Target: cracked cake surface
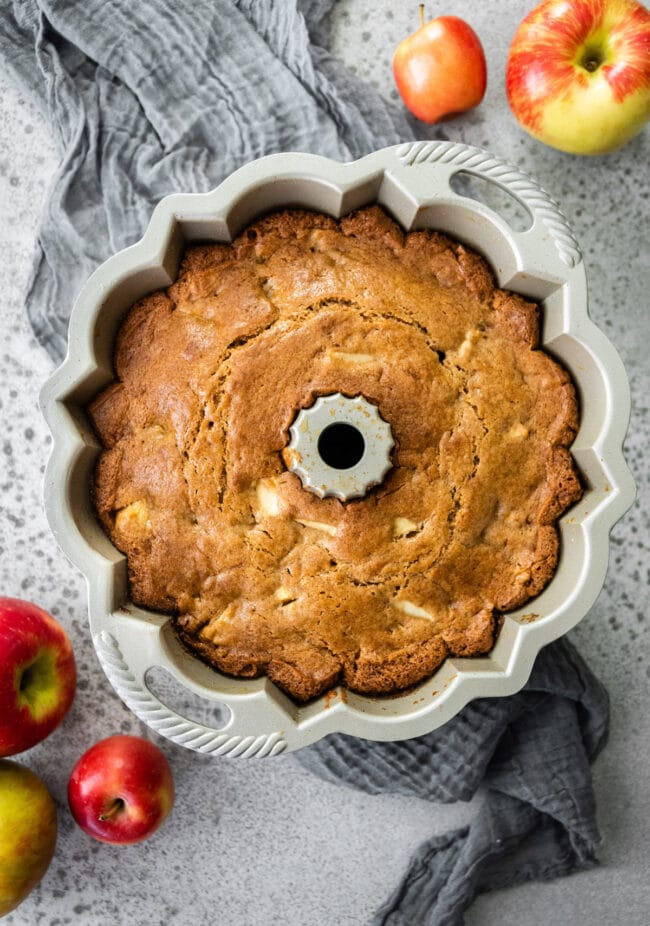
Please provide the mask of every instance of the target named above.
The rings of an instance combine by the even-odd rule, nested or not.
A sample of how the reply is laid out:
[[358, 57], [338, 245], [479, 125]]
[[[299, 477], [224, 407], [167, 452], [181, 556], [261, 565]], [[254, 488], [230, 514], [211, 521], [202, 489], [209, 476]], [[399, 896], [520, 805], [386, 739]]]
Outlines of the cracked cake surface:
[[[494, 644], [500, 614], [524, 604], [551, 580], [558, 558], [557, 517], [582, 494], [569, 449], [579, 424], [575, 392], [567, 372], [539, 347], [539, 307], [516, 294], [499, 290], [484, 259], [445, 235], [429, 230], [406, 233], [376, 205], [338, 220], [301, 210], [280, 211], [253, 223], [230, 244], [193, 245], [186, 251], [176, 283], [135, 303], [120, 327], [115, 350], [115, 381], [94, 398], [88, 410], [103, 447], [95, 470], [93, 496], [99, 519], [115, 545], [127, 555], [131, 598], [140, 606], [170, 613], [177, 635], [191, 651], [223, 673], [250, 678], [265, 674], [296, 701], [307, 701], [339, 683], [367, 695], [396, 692], [429, 677], [446, 657], [485, 654]], [[394, 435], [393, 466], [381, 485], [356, 500], [321, 499], [304, 488], [283, 460], [294, 416], [319, 396], [335, 393], [364, 397], [377, 406]]]

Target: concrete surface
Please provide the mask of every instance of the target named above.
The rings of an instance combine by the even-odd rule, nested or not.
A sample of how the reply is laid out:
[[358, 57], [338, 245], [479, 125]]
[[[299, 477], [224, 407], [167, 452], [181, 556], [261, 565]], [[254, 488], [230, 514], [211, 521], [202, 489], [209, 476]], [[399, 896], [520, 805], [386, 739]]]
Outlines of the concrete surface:
[[[37, 394], [52, 365], [27, 329], [22, 302], [38, 220], [58, 158], [42, 115], [6, 76], [0, 72], [0, 422], [0, 594], [33, 599], [56, 615], [71, 633], [79, 665], [79, 692], [69, 717], [52, 737], [22, 758], [46, 780], [59, 806], [60, 833], [57, 854], [43, 882], [16, 912], [6, 918], [7, 926], [82, 924], [121, 926], [179, 924], [362, 926], [399, 877], [411, 850], [425, 837], [470, 819], [474, 806], [441, 807], [399, 797], [369, 797], [320, 782], [287, 758], [267, 762], [207, 759], [159, 741], [173, 765], [178, 797], [172, 817], [158, 834], [140, 847], [114, 848], [92, 842], [73, 823], [66, 807], [66, 782], [74, 762], [93, 741], [116, 732], [143, 733], [143, 728], [120, 702], [101, 673], [87, 633], [84, 581], [59, 552], [46, 524], [41, 501], [41, 482], [50, 439], [37, 407]], [[650, 130], [611, 157], [583, 159], [560, 154], [524, 136], [510, 116], [503, 91], [503, 74], [510, 37], [532, 2], [520, 0], [481, 5], [456, 0], [452, 11], [470, 21], [483, 39], [488, 59], [490, 88], [478, 110], [441, 126], [445, 136], [485, 147], [520, 164], [556, 197], [577, 232], [588, 264], [592, 315], [619, 349], [632, 381], [634, 410], [626, 447], [639, 487], [639, 502], [613, 532], [611, 565], [606, 585], [590, 614], [570, 636], [611, 692], [612, 736], [594, 771], [603, 844], [601, 868], [565, 879], [507, 890], [479, 897], [467, 917], [467, 926], [539, 926], [546, 924], [647, 926], [650, 921], [650, 864], [648, 855], [650, 735], [648, 641], [648, 447], [650, 240], [649, 190]], [[417, 24], [417, 5], [376, 0], [341, 0], [334, 14], [333, 50], [361, 76], [373, 82], [385, 95], [396, 98], [390, 66], [393, 47]]]

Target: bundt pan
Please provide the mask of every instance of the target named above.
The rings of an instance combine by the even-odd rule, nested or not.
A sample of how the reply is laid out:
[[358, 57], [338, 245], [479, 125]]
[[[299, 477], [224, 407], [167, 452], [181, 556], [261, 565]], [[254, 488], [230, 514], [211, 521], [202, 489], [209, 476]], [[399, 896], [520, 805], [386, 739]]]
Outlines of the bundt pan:
[[[419, 142], [383, 149], [353, 163], [339, 163], [306, 154], [278, 154], [245, 165], [209, 194], [169, 195], [155, 209], [147, 232], [139, 242], [109, 259], [93, 274], [77, 299], [71, 318], [68, 357], [43, 388], [40, 402], [54, 439], [46, 475], [45, 498], [49, 523], [62, 549], [88, 579], [90, 632], [102, 667], [119, 696], [142, 721], [171, 741], [206, 754], [258, 757], [294, 750], [336, 731], [376, 740], [397, 740], [425, 734], [447, 721], [474, 697], [511, 695], [525, 684], [539, 649], [568, 631], [588, 612], [604, 582], [608, 561], [609, 531], [634, 500], [634, 484], [620, 450], [629, 417], [629, 388], [622, 363], [612, 345], [588, 317], [585, 270], [580, 249], [564, 217], [546, 193], [523, 172], [479, 149], [447, 142]], [[372, 698], [337, 689], [302, 707], [295, 704], [265, 677], [253, 680], [225, 677], [185, 651], [174, 635], [168, 616], [143, 610], [130, 602], [125, 558], [113, 547], [96, 520], [90, 497], [92, 470], [100, 447], [84, 411], [87, 402], [114, 378], [112, 359], [117, 327], [135, 300], [174, 281], [185, 244], [196, 241], [228, 241], [259, 215], [281, 207], [304, 207], [338, 217], [367, 204], [379, 203], [407, 230], [430, 227], [449, 233], [485, 256], [501, 286], [540, 302], [543, 308], [543, 346], [570, 370], [579, 394], [582, 425], [571, 449], [586, 485], [583, 499], [560, 520], [561, 548], [559, 566], [551, 582], [538, 597], [506, 616], [491, 654], [474, 658], [449, 658], [431, 678], [398, 697]], [[226, 705], [228, 718], [220, 728], [191, 721], [166, 705], [149, 687], [153, 667], [161, 667], [213, 706]], [[498, 212], [464, 193], [477, 177], [513, 196], [530, 220], [526, 231], [515, 230]]]

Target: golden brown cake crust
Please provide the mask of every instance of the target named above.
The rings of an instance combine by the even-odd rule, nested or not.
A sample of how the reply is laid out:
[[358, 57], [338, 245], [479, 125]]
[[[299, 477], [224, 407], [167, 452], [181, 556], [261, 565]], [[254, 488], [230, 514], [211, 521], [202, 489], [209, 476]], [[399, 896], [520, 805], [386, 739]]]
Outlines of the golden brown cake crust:
[[[115, 352], [116, 381], [93, 400], [89, 412], [104, 446], [95, 472], [94, 499], [100, 520], [117, 547], [126, 553], [133, 601], [172, 614], [178, 636], [195, 654], [227, 674], [249, 677], [265, 674], [298, 702], [313, 698], [339, 682], [360, 693], [395, 692], [430, 676], [448, 655], [476, 655], [492, 648], [499, 612], [520, 606], [549, 583], [558, 555], [557, 517], [582, 494], [569, 449], [578, 425], [576, 394], [567, 373], [539, 347], [539, 307], [496, 287], [483, 259], [436, 231], [404, 232], [378, 207], [367, 208], [339, 220], [299, 210], [275, 213], [254, 223], [232, 243], [188, 248], [176, 284], [137, 302], [122, 324]], [[366, 396], [393, 428], [393, 470], [367, 497], [345, 503], [313, 496], [285, 466], [282, 456], [296, 411], [333, 392]]]

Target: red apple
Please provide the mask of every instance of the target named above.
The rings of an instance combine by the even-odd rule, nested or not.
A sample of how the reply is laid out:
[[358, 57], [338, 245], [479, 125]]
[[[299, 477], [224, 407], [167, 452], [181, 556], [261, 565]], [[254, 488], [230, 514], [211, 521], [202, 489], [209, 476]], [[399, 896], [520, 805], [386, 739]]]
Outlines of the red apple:
[[27, 750], [48, 736], [63, 719], [73, 701], [76, 685], [76, 669], [71, 643], [63, 627], [47, 612], [27, 601], [9, 598], [0, 598], [0, 756], [5, 757]]
[[623, 145], [639, 132], [650, 117], [650, 12], [635, 0], [545, 0], [528, 14], [516, 31], [509, 52], [506, 75], [506, 91], [512, 111], [525, 130], [546, 144], [567, 152], [588, 155], [607, 153]]
[[455, 16], [442, 16], [424, 23], [424, 4], [420, 4], [421, 27], [397, 46], [393, 61], [393, 71], [398, 90], [407, 108], [419, 119], [427, 123], [433, 123], [441, 119], [467, 110], [479, 104], [485, 94], [487, 79], [486, 61], [481, 42], [472, 28], [463, 20]]
[[116, 735], [96, 743], [76, 763], [68, 783], [68, 798], [71, 811], [76, 822], [87, 834], [103, 842], [114, 844], [133, 844], [146, 839], [160, 826], [172, 808], [174, 797], [173, 777], [168, 763], [160, 748], [149, 742], [136, 736]]

